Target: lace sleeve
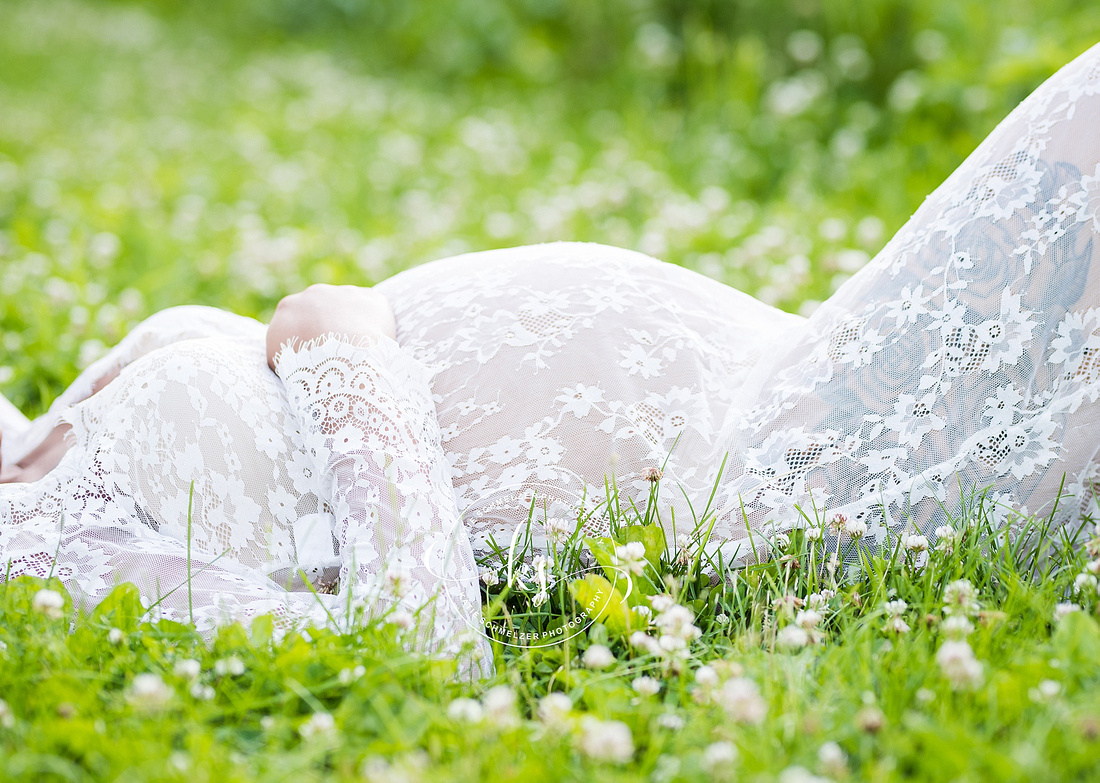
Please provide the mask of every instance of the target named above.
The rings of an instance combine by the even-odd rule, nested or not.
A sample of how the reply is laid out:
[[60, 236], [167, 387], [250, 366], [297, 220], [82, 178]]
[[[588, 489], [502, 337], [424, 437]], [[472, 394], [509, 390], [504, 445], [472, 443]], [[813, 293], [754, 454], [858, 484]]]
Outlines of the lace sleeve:
[[481, 624], [477, 570], [441, 446], [439, 428], [425, 368], [385, 337], [370, 345], [356, 345], [341, 337], [329, 336], [296, 348], [285, 346], [275, 359], [276, 372], [286, 385], [290, 409], [298, 419], [307, 448], [319, 474], [320, 496], [330, 507], [341, 558], [341, 594], [362, 601], [373, 615], [407, 612], [416, 618], [423, 642], [432, 650], [455, 654], [471, 641], [475, 642], [475, 667], [488, 672], [487, 644], [477, 631]]

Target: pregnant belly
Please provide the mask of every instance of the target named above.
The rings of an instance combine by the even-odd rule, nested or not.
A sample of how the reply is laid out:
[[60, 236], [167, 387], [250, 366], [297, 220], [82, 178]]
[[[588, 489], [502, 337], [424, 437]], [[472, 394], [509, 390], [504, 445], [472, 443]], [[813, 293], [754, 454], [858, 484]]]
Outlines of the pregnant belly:
[[[701, 499], [720, 461], [722, 426], [745, 381], [777, 336], [795, 329], [801, 320], [767, 307], [746, 296], [692, 272], [627, 251], [595, 245], [557, 244], [475, 254], [432, 263], [403, 273], [378, 286], [394, 305], [400, 342], [433, 370], [433, 392], [454, 482], [478, 549], [486, 549], [490, 538], [505, 539], [524, 521], [534, 498], [538, 516], [575, 515], [582, 497], [603, 499], [605, 478], [612, 476], [633, 491], [646, 491], [642, 471], [667, 463], [669, 479]], [[590, 524], [594, 532], [601, 526], [599, 514]]]

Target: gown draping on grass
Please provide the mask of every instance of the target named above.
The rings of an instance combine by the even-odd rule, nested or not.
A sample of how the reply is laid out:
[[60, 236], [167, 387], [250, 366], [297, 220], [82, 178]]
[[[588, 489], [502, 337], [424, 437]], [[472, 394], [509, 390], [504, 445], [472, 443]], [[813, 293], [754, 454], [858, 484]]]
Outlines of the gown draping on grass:
[[[5, 459], [18, 459], [60, 421], [72, 424], [71, 447], [56, 470], [37, 482], [0, 486], [0, 546], [9, 574], [58, 575], [82, 602], [95, 601], [119, 581], [134, 581], [155, 611], [204, 626], [272, 611], [288, 619], [340, 617], [355, 603], [433, 613], [426, 625], [436, 647], [451, 650], [480, 625], [476, 554], [507, 546], [535, 506], [534, 543], [544, 542], [543, 521], [589, 511], [588, 532], [601, 531], [605, 476], [614, 475], [625, 494], [645, 494], [644, 470], [664, 465], [661, 504], [666, 525], [690, 533], [726, 460], [711, 507], [725, 558], [745, 561], [748, 530], [763, 538], [840, 513], [867, 522], [866, 544], [882, 543], [889, 530], [930, 536], [982, 490], [1005, 525], [1013, 513], [1050, 514], [1068, 529], [1096, 504], [1093, 485], [1100, 477], [1100, 52], [1097, 46], [1063, 69], [1015, 110], [873, 259], [808, 319], [787, 315], [695, 273], [624, 250], [584, 244], [556, 244], [465, 255], [410, 269], [377, 286], [394, 306], [399, 338], [362, 347], [333, 336], [279, 355], [276, 375], [266, 367], [263, 324], [209, 308], [181, 307], [153, 316], [90, 369], [35, 423], [10, 420], [3, 444]], [[95, 380], [117, 367], [120, 376], [89, 398]]]

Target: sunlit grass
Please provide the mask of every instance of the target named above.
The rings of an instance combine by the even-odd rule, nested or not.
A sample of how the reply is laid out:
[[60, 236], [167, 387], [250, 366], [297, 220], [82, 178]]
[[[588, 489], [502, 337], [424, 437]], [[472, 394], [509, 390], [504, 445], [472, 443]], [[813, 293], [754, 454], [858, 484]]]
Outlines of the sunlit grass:
[[[693, 3], [564, 0], [558, 3], [245, 2], [177, 4], [13, 1], [0, 4], [0, 388], [31, 415], [139, 320], [166, 306], [198, 301], [264, 317], [280, 297], [311, 282], [372, 283], [419, 262], [471, 250], [566, 238], [628, 246], [703, 272], [791, 310], [807, 312], [866, 262], [903, 220], [1021, 97], [1100, 35], [1097, 9], [1072, 2], [1011, 2], [992, 15], [986, 2]], [[1099, 777], [1097, 550], [1070, 551], [1055, 532], [976, 497], [937, 550], [895, 538], [876, 550], [861, 544], [859, 527], [828, 517], [769, 545], [768, 561], [734, 570], [706, 555], [706, 523], [657, 548], [648, 498], [611, 497], [611, 540], [587, 542], [570, 519], [544, 568], [485, 566], [486, 618], [513, 632], [539, 634], [584, 611], [579, 577], [638, 578], [638, 589], [560, 645], [495, 645], [496, 677], [473, 685], [453, 679], [454, 664], [408, 653], [394, 624], [375, 623], [344, 633], [318, 629], [277, 637], [270, 622], [223, 628], [211, 643], [183, 625], [147, 622], [133, 589], [124, 587], [74, 626], [61, 585], [22, 579], [0, 586], [0, 778], [31, 780], [693, 780], [1084, 780]]]
[[765, 11], [700, 6], [674, 25], [661, 4], [602, 8], [574, 0], [531, 13], [493, 1], [395, 5], [342, 2], [190, 4], [12, 0], [0, 11], [0, 389], [30, 413], [39, 412], [78, 371], [143, 317], [170, 305], [198, 302], [265, 317], [280, 297], [311, 282], [373, 283], [413, 264], [461, 252], [560, 239], [595, 241], [637, 249], [702, 272], [790, 310], [807, 312], [865, 263], [922, 200], [1021, 97], [1100, 34], [1097, 10], [1018, 1], [1017, 28], [987, 13], [985, 2], [839, 4], [817, 13], [798, 3]]
[[[399, 626], [378, 620], [341, 631], [313, 629], [273, 634], [273, 623], [224, 626], [210, 643], [183, 624], [149, 621], [133, 587], [122, 586], [70, 631], [70, 603], [57, 582], [21, 578], [0, 587], [0, 760], [6, 779], [362, 779], [368, 780], [523, 780], [528, 779], [1089, 779], [1099, 773], [1097, 577], [1100, 537], [1076, 552], [1031, 519], [1003, 523], [980, 495], [930, 550], [926, 541], [896, 539], [872, 552], [842, 517], [770, 542], [773, 556], [758, 565], [728, 569], [689, 555], [703, 540], [665, 547], [662, 537], [648, 540], [645, 529], [660, 530], [653, 499], [609, 506], [619, 574], [635, 574], [635, 590], [565, 645], [495, 645], [496, 675], [464, 685], [452, 661], [436, 661], [403, 648]], [[534, 634], [568, 615], [571, 591], [554, 590], [554, 580], [575, 588], [577, 560], [603, 560], [599, 541], [563, 535], [549, 554], [552, 598], [539, 605], [537, 577], [487, 580], [488, 618]], [[626, 541], [661, 541], [658, 553], [632, 572]]]

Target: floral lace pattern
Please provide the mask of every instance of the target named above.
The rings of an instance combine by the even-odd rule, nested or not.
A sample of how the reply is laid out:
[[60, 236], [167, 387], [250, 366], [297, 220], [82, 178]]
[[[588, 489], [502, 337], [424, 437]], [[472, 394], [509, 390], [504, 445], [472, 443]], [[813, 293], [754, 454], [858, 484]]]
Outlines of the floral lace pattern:
[[[693, 272], [624, 250], [595, 245], [563, 243], [465, 255], [406, 271], [377, 286], [394, 304], [400, 344], [430, 371], [444, 447], [473, 547], [479, 555], [508, 548], [514, 534], [524, 531], [534, 503], [533, 537], [537, 546], [545, 539], [542, 522], [555, 517], [575, 521], [582, 506], [591, 513], [606, 497], [605, 479], [610, 475], [631, 495], [647, 494], [646, 469], [663, 465], [668, 487], [682, 486], [697, 514], [702, 514], [722, 458], [722, 424], [745, 391], [743, 384], [762, 357], [785, 346], [804, 322]], [[668, 500], [679, 500], [678, 525], [692, 525], [684, 496], [669, 490]], [[607, 520], [597, 512], [587, 522], [588, 533], [603, 534]]]
[[[409, 270], [379, 285], [396, 310], [399, 340], [358, 346], [336, 336], [279, 355], [277, 376], [266, 365], [263, 324], [206, 308], [175, 308], [151, 318], [79, 379], [48, 414], [3, 442], [5, 459], [17, 459], [60, 422], [72, 425], [71, 448], [56, 470], [34, 484], [0, 485], [0, 551], [12, 574], [59, 575], [78, 598], [93, 602], [119, 581], [134, 581], [153, 611], [204, 626], [273, 610], [287, 621], [334, 619], [359, 602], [382, 614], [423, 613], [433, 647], [452, 651], [480, 621], [474, 556], [506, 548], [534, 506], [536, 523], [597, 506], [609, 474], [629, 493], [646, 490], [645, 470], [664, 465], [664, 516], [683, 532], [707, 506], [723, 459], [715, 498], [716, 534], [729, 556], [746, 559], [747, 536], [806, 525], [806, 519], [841, 512], [868, 523], [867, 541], [881, 540], [887, 531], [918, 530], [927, 536], [981, 489], [1006, 525], [1015, 513], [1056, 514], [1063, 524], [1096, 507], [1095, 485], [1100, 475], [1100, 134], [1100, 47], [1063, 69], [1018, 108], [922, 207], [890, 243], [808, 320], [782, 313], [699, 275], [625, 250], [579, 244], [557, 244], [468, 255]], [[601, 533], [604, 516], [591, 516], [587, 532]]]
[[1094, 48], [1066, 67], [1022, 103], [928, 200], [882, 251], [812, 316], [794, 348], [770, 365], [764, 393], [738, 422], [729, 423], [733, 479], [722, 488], [726, 504], [744, 506], [750, 524], [798, 525], [797, 510], [824, 509], [863, 519], [879, 541], [887, 530], [918, 530], [934, 541], [933, 531], [979, 490], [1005, 514], [1055, 514], [1065, 524], [1096, 508], [1094, 489], [1100, 440], [1100, 373], [1096, 372], [1100, 335], [1100, 123], [1100, 47]]

